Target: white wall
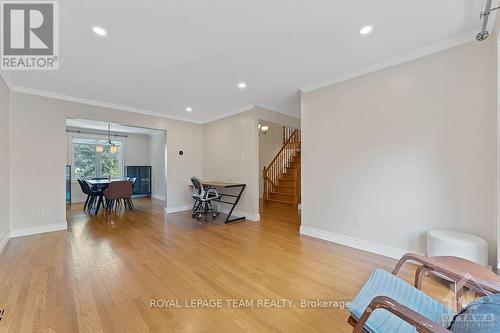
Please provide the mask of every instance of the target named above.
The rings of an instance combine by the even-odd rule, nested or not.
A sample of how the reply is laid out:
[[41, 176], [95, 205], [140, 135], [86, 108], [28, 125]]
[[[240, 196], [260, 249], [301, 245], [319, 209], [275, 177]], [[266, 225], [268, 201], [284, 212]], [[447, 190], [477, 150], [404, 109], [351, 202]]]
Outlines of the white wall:
[[262, 198], [263, 194], [263, 167], [267, 167], [282, 147], [283, 145], [283, 125], [277, 124], [270, 122], [260, 120], [261, 125], [269, 126], [269, 131], [265, 134], [260, 134], [259, 137], [259, 197]]
[[291, 128], [295, 128], [300, 129], [301, 127], [301, 119], [293, 117], [261, 107], [255, 107], [253, 110], [257, 119], [283, 125]]
[[209, 123], [204, 125], [204, 139], [203, 143], [204, 149], [204, 179], [210, 181], [220, 181], [236, 183], [245, 183], [247, 186], [237, 209], [247, 215], [251, 215], [255, 217], [258, 212], [258, 187], [255, 186], [255, 173], [257, 172], [258, 164], [257, 129], [257, 120], [255, 117], [255, 112], [251, 110], [232, 116]]
[[[169, 119], [76, 103], [19, 93], [11, 92], [11, 162], [11, 195], [10, 199], [11, 229], [17, 234], [32, 232], [41, 227], [52, 226], [58, 227], [65, 224], [65, 197], [64, 168], [66, 157], [66, 118], [88, 119], [163, 130], [167, 130], [167, 206], [172, 208], [191, 205], [192, 200], [188, 186], [189, 177], [203, 172], [203, 162], [199, 144], [203, 137], [203, 130], [201, 125]], [[176, 152], [181, 149], [186, 153], [181, 159]]]
[[4, 81], [0, 77], [0, 156], [2, 156], [0, 167], [0, 245], [0, 253], [6, 243], [9, 232], [9, 182], [10, 178], [9, 171], [9, 163], [10, 159], [9, 154], [9, 91]]
[[151, 141], [149, 135], [139, 134], [127, 134], [127, 138], [123, 139], [125, 144], [124, 154], [124, 166], [151, 166], [151, 153], [150, 149]]
[[[150, 135], [150, 155], [152, 170], [152, 196], [157, 199], [161, 200], [165, 200], [165, 164], [166, 166], [165, 155], [166, 148], [165, 141], [165, 133], [160, 132]], [[189, 179], [185, 182], [189, 185]]]
[[[347, 236], [361, 241], [381, 244], [391, 248], [416, 251], [424, 253], [426, 249], [425, 234], [429, 229], [446, 228], [475, 234], [487, 240], [490, 247], [490, 263], [495, 262], [497, 241], [496, 148], [496, 76], [495, 40], [480, 43], [473, 42], [350, 80], [302, 94], [302, 225], [307, 228], [334, 233], [332, 237]], [[360, 219], [363, 226], [360, 230], [354, 227], [355, 219]]]
[[265, 120], [286, 125], [290, 127], [300, 128], [300, 119], [295, 118], [260, 107], [256, 107], [248, 111], [222, 119], [214, 121], [204, 125], [204, 179], [232, 182], [245, 183], [247, 186], [237, 210], [244, 213], [249, 219], [259, 220], [259, 152], [258, 129], [258, 120]]

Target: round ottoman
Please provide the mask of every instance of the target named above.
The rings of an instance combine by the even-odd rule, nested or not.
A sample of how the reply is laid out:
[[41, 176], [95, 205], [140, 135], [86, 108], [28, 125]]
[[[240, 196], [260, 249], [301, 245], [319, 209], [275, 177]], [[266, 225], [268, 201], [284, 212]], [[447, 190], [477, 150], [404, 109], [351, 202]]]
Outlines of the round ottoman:
[[476, 236], [469, 234], [448, 230], [432, 230], [427, 233], [427, 257], [442, 256], [454, 256], [469, 260], [485, 267], [488, 267], [488, 245], [486, 241]]

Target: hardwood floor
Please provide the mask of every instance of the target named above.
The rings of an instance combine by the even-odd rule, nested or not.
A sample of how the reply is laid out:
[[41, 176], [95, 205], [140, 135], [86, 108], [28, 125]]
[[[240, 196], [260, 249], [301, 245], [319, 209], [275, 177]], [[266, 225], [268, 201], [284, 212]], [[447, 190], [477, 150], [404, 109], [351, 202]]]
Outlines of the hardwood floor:
[[[170, 214], [164, 222], [162, 201], [143, 199], [134, 201], [137, 209], [132, 213], [89, 217], [81, 211], [82, 205], [72, 205], [68, 212], [69, 230], [12, 239], [0, 257], [0, 309], [6, 310], [0, 325], [0, 332], [161, 332], [352, 332], [347, 322], [348, 310], [332, 308], [302, 308], [299, 300], [351, 300], [376, 266], [390, 271], [396, 261], [390, 259], [307, 237], [298, 237], [299, 214], [274, 210], [268, 207], [263, 211], [261, 223], [244, 222], [227, 225], [218, 223], [197, 224], [191, 220], [189, 212]], [[195, 299], [223, 301], [222, 308], [187, 308], [185, 303]], [[447, 288], [427, 279], [423, 286], [429, 293], [441, 297], [447, 293]], [[183, 306], [176, 308], [151, 308], [151, 299], [176, 300]], [[295, 307], [266, 308], [260, 300], [294, 300]], [[226, 299], [247, 300], [248, 307], [231, 307], [226, 303]], [[411, 281], [412, 268], [407, 268], [402, 276]]]

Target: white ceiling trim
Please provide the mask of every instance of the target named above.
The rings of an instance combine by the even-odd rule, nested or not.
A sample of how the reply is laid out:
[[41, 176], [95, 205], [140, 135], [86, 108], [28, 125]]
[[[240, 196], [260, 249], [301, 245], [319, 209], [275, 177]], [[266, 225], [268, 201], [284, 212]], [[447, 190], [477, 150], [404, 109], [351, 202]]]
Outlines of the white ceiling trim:
[[286, 113], [279, 111], [271, 109], [272, 108], [262, 106], [262, 105], [251, 104], [242, 107], [235, 110], [210, 119], [203, 122], [203, 124], [206, 124], [215, 121], [219, 120], [239, 114], [244, 112], [249, 111], [255, 108], [260, 108], [268, 110], [277, 113], [281, 114], [288, 117], [297, 119], [301, 119], [300, 117], [296, 117]]
[[253, 105], [247, 105], [237, 109], [232, 112], [229, 112], [219, 116], [213, 118], [202, 123], [204, 123], [205, 124], [222, 119], [241, 113], [252, 110], [254, 107], [255, 109], [255, 105], [251, 104]]
[[11, 91], [21, 93], [38, 96], [51, 98], [60, 100], [106, 108], [142, 114], [175, 120], [199, 124], [202, 124], [202, 122], [197, 120], [192, 119], [164, 113], [120, 105], [110, 103], [102, 102], [90, 99], [76, 97], [57, 93], [50, 92], [42, 90], [18, 86], [14, 86], [10, 88]]
[[[136, 113], [154, 116], [198, 124], [204, 124], [232, 116], [255, 108], [255, 105], [247, 105], [219, 116], [202, 121], [159, 112], [93, 100], [92, 99], [82, 98], [36, 89], [19, 86], [14, 86], [10, 77], [9, 73], [0, 70], [0, 74], [11, 91], [38, 96], [101, 107]], [[304, 93], [309, 92], [344, 81], [371, 73], [416, 59], [476, 40], [474, 31], [457, 37], [451, 38], [409, 53], [405, 55], [396, 57], [368, 67], [348, 73], [342, 75], [332, 79], [298, 89]]]
[[387, 68], [432, 54], [470, 42], [475, 40], [475, 32], [471, 32], [445, 40], [406, 54], [401, 56], [395, 57], [390, 59], [368, 67], [348, 73], [342, 75], [332, 79], [315, 84], [300, 88], [300, 91], [304, 93], [310, 92], [324, 87], [342, 82], [350, 79], [368, 74]]
[[232, 116], [244, 112], [249, 111], [256, 107], [253, 104], [244, 106], [233, 111], [204, 121], [181, 117], [175, 115], [167, 114], [155, 111], [145, 110], [137, 108], [120, 105], [98, 101], [90, 99], [82, 98], [35, 89], [18, 86], [9, 87], [12, 92], [16, 92], [26, 94], [50, 98], [66, 101], [100, 107], [148, 115], [198, 124], [204, 124]]
[[98, 101], [90, 99], [82, 98], [36, 89], [18, 86], [11, 86], [7, 83], [8, 86], [11, 91], [26, 94], [50, 98], [66, 101], [100, 107], [148, 115], [169, 119], [170, 119], [198, 124], [205, 124], [251, 110], [251, 109], [255, 108], [255, 105], [248, 105], [237, 109], [231, 112], [203, 121], [181, 117], [175, 115], [167, 114], [155, 111], [145, 110], [137, 108], [120, 105]]

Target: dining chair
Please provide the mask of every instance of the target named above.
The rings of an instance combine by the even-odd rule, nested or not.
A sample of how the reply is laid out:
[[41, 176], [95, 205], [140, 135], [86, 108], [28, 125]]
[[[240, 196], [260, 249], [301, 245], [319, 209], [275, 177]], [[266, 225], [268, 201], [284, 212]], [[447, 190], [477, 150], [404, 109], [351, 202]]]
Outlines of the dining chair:
[[87, 197], [84, 206], [84, 211], [86, 211], [90, 212], [96, 202], [98, 202], [100, 195], [101, 197], [101, 192], [98, 191], [92, 188], [92, 186], [85, 180], [77, 179], [79, 180], [77, 180], [80, 186], [83, 193], [87, 195]]
[[114, 181], [110, 183], [108, 187], [103, 193], [103, 194], [106, 199], [106, 212], [111, 212], [114, 208], [115, 210], [122, 205], [122, 201], [126, 210], [133, 211], [134, 207], [131, 196], [132, 196], [132, 182], [128, 180], [121, 181]]
[[133, 189], [135, 185], [137, 180], [137, 177], [126, 177], [125, 180], [129, 181], [132, 183], [132, 187]]
[[82, 192], [86, 195], [87, 195], [84, 205], [83, 210], [85, 211], [87, 206], [90, 199], [90, 194], [87, 188], [83, 182], [82, 180], [78, 179], [78, 183], [80, 186]]

